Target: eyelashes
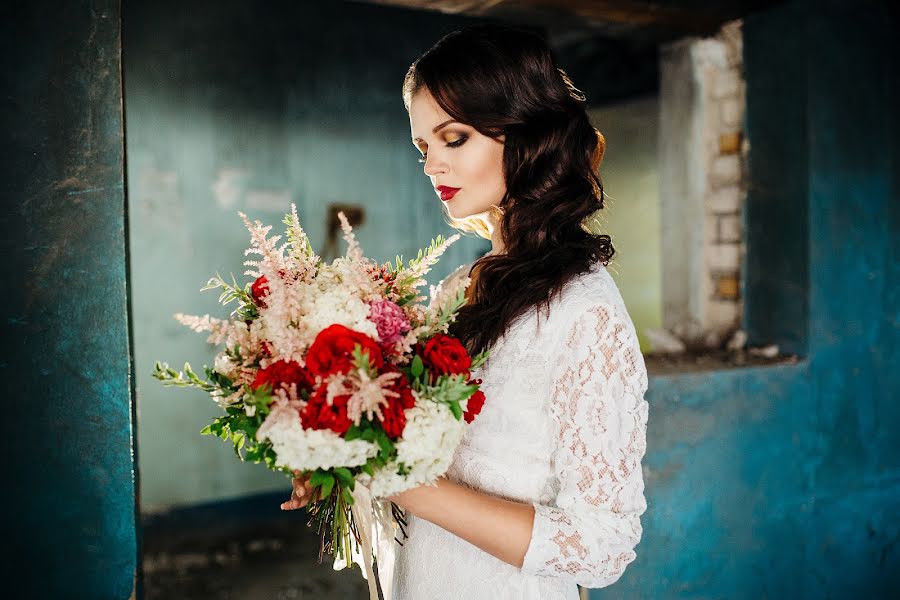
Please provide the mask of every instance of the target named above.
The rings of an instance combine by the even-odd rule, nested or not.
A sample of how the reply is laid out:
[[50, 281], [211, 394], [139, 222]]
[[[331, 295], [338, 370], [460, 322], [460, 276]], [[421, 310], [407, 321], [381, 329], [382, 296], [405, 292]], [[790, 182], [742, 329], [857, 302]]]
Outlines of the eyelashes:
[[[459, 147], [468, 140], [468, 135], [461, 135], [458, 139], [447, 143], [446, 146], [450, 148], [455, 148]], [[418, 160], [419, 163], [425, 163], [427, 159], [427, 152], [425, 152]]]

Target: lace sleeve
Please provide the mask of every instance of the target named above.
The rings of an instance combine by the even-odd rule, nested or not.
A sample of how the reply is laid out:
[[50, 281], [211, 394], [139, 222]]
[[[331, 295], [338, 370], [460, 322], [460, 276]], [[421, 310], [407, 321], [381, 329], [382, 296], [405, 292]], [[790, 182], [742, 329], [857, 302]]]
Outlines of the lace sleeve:
[[577, 312], [556, 349], [551, 375], [550, 411], [555, 435], [552, 464], [561, 489], [552, 506], [534, 503], [535, 515], [531, 541], [522, 566], [522, 572], [543, 576], [566, 577], [585, 587], [604, 587], [616, 582], [636, 555], [634, 550], [642, 535], [640, 517], [646, 509], [641, 461], [646, 449], [646, 429], [648, 406], [643, 397], [647, 387], [646, 370], [633, 328], [626, 312], [608, 304], [598, 304]]

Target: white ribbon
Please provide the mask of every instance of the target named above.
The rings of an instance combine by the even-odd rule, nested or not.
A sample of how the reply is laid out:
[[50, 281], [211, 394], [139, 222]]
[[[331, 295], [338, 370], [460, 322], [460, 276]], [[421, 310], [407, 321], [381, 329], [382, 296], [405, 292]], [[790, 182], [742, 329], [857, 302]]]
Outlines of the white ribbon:
[[[340, 570], [354, 563], [359, 564], [363, 575], [368, 583], [370, 600], [381, 600], [378, 593], [379, 582], [384, 600], [391, 600], [392, 594], [393, 573], [395, 566], [395, 539], [397, 528], [390, 506], [390, 502], [383, 500], [373, 500], [369, 488], [357, 482], [352, 493], [354, 501], [351, 511], [360, 539], [359, 549], [352, 548], [347, 549], [350, 561], [335, 557], [334, 570]], [[373, 564], [373, 557], [377, 559], [378, 576], [376, 580]]]

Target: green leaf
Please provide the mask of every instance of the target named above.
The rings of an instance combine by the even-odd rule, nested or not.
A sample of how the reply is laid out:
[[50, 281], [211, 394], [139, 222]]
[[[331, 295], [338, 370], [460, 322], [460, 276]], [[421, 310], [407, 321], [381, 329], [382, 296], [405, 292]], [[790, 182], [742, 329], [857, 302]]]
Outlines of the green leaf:
[[342, 486], [351, 487], [354, 481], [353, 475], [349, 469], [344, 467], [337, 467], [332, 470], [340, 482]]
[[361, 438], [363, 433], [359, 426], [355, 425], [351, 425], [350, 427], [344, 435], [344, 440], [349, 441], [355, 440]]
[[325, 480], [321, 486], [321, 498], [324, 499], [329, 497], [334, 486], [335, 482], [334, 478], [330, 477], [326, 480]]
[[448, 404], [452, 413], [453, 413], [454, 417], [458, 420], [462, 417], [463, 412], [458, 401], [454, 400], [448, 403]]
[[320, 487], [327, 480], [333, 478], [328, 472], [318, 469], [311, 474], [309, 481], [311, 487]]
[[421, 376], [424, 371], [424, 365], [422, 360], [420, 356], [416, 355], [413, 360], [411, 366], [411, 375], [415, 378]]

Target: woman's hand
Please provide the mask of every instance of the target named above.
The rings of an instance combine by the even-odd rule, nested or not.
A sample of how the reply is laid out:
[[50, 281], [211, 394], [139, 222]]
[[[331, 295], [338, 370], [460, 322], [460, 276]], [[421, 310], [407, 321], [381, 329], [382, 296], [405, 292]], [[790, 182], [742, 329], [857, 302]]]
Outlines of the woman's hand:
[[301, 471], [294, 471], [295, 478], [292, 481], [293, 488], [291, 498], [280, 505], [282, 510], [293, 510], [301, 508], [307, 505], [311, 498], [311, 488], [309, 485], [309, 476], [301, 476]]

